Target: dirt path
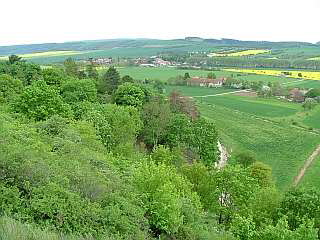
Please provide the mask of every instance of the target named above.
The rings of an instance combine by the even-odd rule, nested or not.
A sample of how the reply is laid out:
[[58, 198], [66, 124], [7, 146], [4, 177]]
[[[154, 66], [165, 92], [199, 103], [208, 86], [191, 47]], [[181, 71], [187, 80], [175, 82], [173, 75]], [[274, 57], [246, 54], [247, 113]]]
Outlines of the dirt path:
[[298, 185], [304, 176], [306, 171], [310, 166], [316, 158], [316, 157], [320, 155], [320, 145], [318, 145], [318, 147], [316, 149], [310, 156], [306, 161], [304, 165], [300, 170], [298, 175], [295, 177], [293, 185], [296, 186]]

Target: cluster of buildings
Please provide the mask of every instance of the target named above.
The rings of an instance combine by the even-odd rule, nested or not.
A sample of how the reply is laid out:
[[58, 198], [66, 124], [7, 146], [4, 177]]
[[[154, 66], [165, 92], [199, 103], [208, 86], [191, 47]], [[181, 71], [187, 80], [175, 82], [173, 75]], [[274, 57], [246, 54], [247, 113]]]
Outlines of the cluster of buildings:
[[155, 56], [148, 58], [138, 58], [134, 60], [134, 64], [143, 67], [159, 67], [170, 66], [175, 65], [172, 62], [164, 60], [162, 58]]
[[197, 77], [194, 77], [187, 80], [187, 85], [189, 86], [193, 86], [210, 87], [222, 87], [226, 81], [228, 79], [224, 77], [213, 79]]
[[98, 65], [109, 65], [113, 63], [113, 59], [110, 57], [106, 58], [102, 58], [103, 57], [99, 58], [89, 58], [88, 62]]

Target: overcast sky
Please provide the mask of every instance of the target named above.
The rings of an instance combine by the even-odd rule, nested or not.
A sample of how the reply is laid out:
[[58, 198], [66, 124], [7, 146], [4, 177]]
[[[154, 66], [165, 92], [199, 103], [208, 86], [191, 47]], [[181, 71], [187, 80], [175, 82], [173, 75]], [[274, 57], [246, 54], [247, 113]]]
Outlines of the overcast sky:
[[0, 45], [7, 45], [33, 43], [56, 42], [97, 39], [124, 38], [156, 38], [163, 39], [182, 38], [186, 36], [196, 36], [210, 38], [231, 38], [245, 40], [296, 41], [320, 42], [320, 0], [177, 0], [3, 0], [1, 4], [0, 21]]

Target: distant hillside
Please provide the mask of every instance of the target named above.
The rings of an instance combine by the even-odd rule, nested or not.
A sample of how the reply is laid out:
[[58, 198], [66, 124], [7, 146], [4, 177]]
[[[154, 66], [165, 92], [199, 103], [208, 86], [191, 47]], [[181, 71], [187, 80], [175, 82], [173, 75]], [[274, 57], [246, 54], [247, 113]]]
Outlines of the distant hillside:
[[257, 41], [244, 41], [232, 39], [204, 39], [197, 37], [187, 37], [184, 39], [168, 40], [146, 39], [115, 39], [103, 40], [83, 41], [59, 43], [27, 44], [29, 45], [0, 46], [0, 56], [15, 54], [22, 54], [47, 51], [68, 50], [78, 51], [99, 50], [106, 50], [116, 48], [133, 48], [137, 47], [160, 48], [184, 47], [188, 46], [191, 47], [199, 47], [199, 48], [211, 46], [223, 46], [254, 47], [281, 48], [303, 46], [315, 46], [311, 43], [301, 42], [279, 42]]

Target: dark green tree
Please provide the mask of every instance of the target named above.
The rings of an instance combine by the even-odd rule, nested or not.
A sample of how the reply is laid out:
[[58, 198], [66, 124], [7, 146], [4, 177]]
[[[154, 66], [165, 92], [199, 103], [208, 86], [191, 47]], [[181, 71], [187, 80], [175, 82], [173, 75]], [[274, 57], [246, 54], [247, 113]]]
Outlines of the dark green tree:
[[134, 79], [130, 76], [128, 75], [126, 75], [121, 78], [121, 83], [127, 83], [125, 82], [134, 83]]
[[100, 84], [99, 91], [102, 93], [106, 93], [111, 94], [116, 91], [116, 90], [121, 83], [120, 80], [120, 75], [114, 66], [110, 67], [104, 75], [103, 74], [102, 80]]
[[22, 58], [16, 55], [10, 55], [8, 59], [10, 64], [13, 64], [17, 62], [21, 61]]

